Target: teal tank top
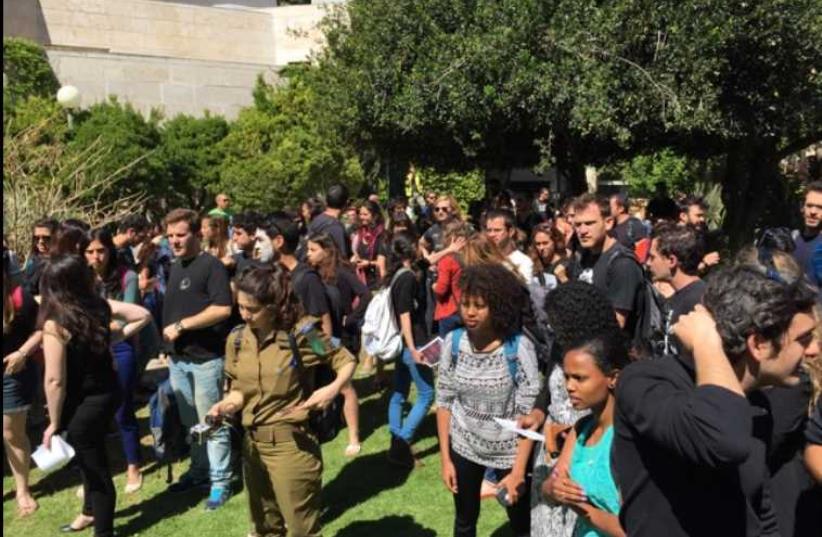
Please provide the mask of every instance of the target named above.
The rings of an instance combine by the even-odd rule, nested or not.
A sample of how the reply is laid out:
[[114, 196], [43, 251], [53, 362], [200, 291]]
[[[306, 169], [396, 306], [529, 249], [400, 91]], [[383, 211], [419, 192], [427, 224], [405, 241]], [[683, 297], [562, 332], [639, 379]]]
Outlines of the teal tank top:
[[[620, 501], [619, 494], [611, 472], [610, 457], [613, 435], [613, 427], [609, 427], [596, 445], [584, 446], [595, 424], [593, 418], [585, 417], [582, 421], [572, 457], [570, 467], [570, 476], [586, 493], [591, 504], [596, 508], [615, 515], [619, 513]], [[605, 533], [600, 532], [580, 517], [576, 521], [573, 537], [608, 537]]]

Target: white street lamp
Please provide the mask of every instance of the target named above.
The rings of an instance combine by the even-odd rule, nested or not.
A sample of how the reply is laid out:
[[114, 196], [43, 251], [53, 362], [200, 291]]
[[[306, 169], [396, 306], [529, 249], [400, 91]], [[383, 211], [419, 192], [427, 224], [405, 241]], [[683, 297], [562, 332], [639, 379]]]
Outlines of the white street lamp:
[[71, 110], [79, 107], [81, 96], [79, 91], [75, 86], [67, 85], [60, 88], [57, 93], [57, 100], [60, 105], [67, 110]]
[[73, 118], [72, 111], [80, 106], [81, 94], [77, 87], [71, 85], [67, 85], [62, 87], [58, 90], [56, 98], [58, 102], [67, 112], [69, 129], [73, 129]]

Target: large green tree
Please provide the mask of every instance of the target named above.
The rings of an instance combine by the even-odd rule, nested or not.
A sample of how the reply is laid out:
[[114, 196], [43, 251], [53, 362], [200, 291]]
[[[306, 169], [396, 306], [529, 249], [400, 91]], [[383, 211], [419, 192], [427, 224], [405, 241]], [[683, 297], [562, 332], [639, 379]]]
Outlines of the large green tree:
[[466, 0], [353, 0], [327, 23], [328, 47], [320, 59], [324, 99], [337, 108], [349, 136], [359, 145], [414, 162], [450, 168], [555, 164], [581, 189], [584, 164], [600, 164], [667, 146], [696, 157], [724, 155], [727, 161], [723, 195], [727, 209], [726, 228], [738, 240], [758, 222], [780, 216], [779, 200], [785, 199], [777, 163], [785, 155], [822, 138], [822, 76], [817, 65], [822, 53], [822, 15], [818, 0]]
[[317, 107], [314, 91], [302, 72], [292, 72], [281, 86], [271, 86], [260, 78], [254, 91], [255, 105], [241, 111], [226, 137], [220, 143], [220, 150], [224, 156], [220, 169], [220, 189], [230, 194], [238, 206], [248, 209], [268, 210], [295, 206], [306, 197], [325, 191], [326, 187], [336, 182], [344, 182], [353, 189], [362, 182], [363, 173], [356, 154], [339, 137], [339, 133], [323, 120], [324, 109]]

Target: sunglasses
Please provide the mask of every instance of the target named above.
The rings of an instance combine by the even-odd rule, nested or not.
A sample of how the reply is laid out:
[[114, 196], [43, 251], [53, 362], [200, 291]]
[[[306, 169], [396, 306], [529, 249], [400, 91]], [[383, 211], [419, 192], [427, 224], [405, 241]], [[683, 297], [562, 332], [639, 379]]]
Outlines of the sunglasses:
[[450, 208], [448, 207], [437, 207], [433, 210], [436, 212], [450, 212]]
[[48, 241], [52, 239], [51, 235], [34, 235], [34, 237], [33, 237], [35, 241]]

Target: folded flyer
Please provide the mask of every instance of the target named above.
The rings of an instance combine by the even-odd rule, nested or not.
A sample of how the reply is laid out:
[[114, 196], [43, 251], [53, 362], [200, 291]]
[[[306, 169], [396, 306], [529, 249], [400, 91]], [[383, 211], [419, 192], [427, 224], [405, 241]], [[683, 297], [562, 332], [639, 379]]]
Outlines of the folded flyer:
[[523, 429], [517, 426], [516, 421], [498, 418], [493, 418], [496, 423], [500, 425], [503, 429], [514, 432], [523, 437], [542, 442], [545, 442], [545, 436], [532, 430]]

